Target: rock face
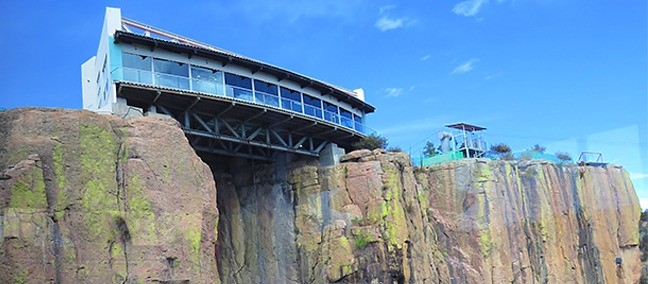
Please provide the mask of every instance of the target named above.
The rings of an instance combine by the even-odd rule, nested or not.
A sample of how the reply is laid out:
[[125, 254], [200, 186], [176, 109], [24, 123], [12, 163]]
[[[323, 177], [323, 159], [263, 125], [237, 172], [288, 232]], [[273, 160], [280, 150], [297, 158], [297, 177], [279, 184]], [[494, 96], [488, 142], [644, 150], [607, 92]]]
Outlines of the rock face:
[[2, 240], [0, 251], [0, 283], [141, 283], [145, 282], [178, 283], [189, 280], [193, 283], [213, 283], [219, 280], [215, 257], [218, 216], [215, 184], [209, 168], [195, 153], [174, 121], [169, 119], [148, 118], [126, 121], [115, 117], [80, 111], [33, 109], [20, 109], [0, 113], [0, 236]]
[[287, 156], [270, 165], [253, 165], [239, 161], [215, 170], [219, 186], [219, 205], [222, 215], [219, 232], [220, 270], [222, 283], [561, 283], [638, 283], [641, 269], [637, 226], [640, 214], [639, 203], [627, 173], [620, 166], [580, 167], [573, 165], [558, 165], [540, 161], [519, 163], [470, 159], [425, 169], [414, 169], [405, 154], [359, 151], [344, 156], [342, 165], [322, 168], [315, 162]]
[[355, 151], [343, 157], [340, 165], [321, 168], [315, 159], [279, 153], [271, 163], [224, 157], [204, 157], [209, 167], [196, 156], [175, 121], [157, 118], [129, 120], [77, 111], [26, 109], [0, 112], [0, 282], [63, 283], [129, 283], [146, 282], [177, 283], [639, 283], [641, 268], [639, 242], [640, 206], [627, 172], [619, 166], [583, 167], [542, 162], [511, 162], [468, 159], [424, 169], [413, 168], [407, 155], [380, 151]]

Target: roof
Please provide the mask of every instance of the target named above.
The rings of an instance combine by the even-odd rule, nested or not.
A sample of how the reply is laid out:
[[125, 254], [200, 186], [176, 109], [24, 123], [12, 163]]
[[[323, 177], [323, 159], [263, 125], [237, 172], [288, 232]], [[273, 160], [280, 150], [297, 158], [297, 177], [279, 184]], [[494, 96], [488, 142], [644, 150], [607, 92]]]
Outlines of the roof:
[[123, 31], [116, 31], [114, 36], [115, 42], [132, 43], [140, 44], [148, 46], [152, 48], [159, 47], [171, 51], [188, 54], [190, 57], [194, 55], [217, 60], [223, 62], [223, 66], [231, 64], [248, 68], [253, 74], [260, 71], [273, 75], [280, 81], [288, 79], [299, 84], [303, 88], [310, 87], [324, 94], [330, 95], [341, 101], [349, 104], [353, 107], [361, 110], [366, 113], [370, 113], [374, 111], [375, 107], [355, 97], [353, 92], [341, 88], [279, 67], [243, 56], [217, 48], [209, 48], [178, 42], [160, 39]]
[[463, 123], [459, 123], [447, 125], [445, 126], [447, 127], [455, 129], [471, 131], [476, 131], [487, 130], [485, 129], [487, 128], [478, 126], [465, 123], [461, 122]]

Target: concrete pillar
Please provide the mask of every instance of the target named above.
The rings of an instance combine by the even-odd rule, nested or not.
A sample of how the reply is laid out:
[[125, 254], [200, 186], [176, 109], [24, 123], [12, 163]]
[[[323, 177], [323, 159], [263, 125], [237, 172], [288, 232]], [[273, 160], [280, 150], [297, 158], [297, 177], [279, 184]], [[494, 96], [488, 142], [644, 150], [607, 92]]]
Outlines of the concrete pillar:
[[334, 143], [329, 143], [320, 153], [319, 161], [320, 159], [320, 165], [323, 167], [338, 165], [340, 161], [340, 157], [345, 154], [345, 149], [339, 147]]

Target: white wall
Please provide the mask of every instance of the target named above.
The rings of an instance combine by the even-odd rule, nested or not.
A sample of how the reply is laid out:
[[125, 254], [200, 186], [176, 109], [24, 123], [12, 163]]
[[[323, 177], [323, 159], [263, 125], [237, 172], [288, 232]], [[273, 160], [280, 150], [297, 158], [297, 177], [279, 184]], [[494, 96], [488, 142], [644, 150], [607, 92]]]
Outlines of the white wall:
[[121, 13], [120, 9], [107, 7], [96, 56], [94, 56], [86, 62], [82, 64], [82, 86], [83, 108], [89, 110], [100, 112], [111, 112], [113, 103], [116, 102], [116, 96], [110, 74], [110, 68], [108, 67], [104, 70], [104, 66], [110, 66], [109, 40], [116, 30], [121, 30]]

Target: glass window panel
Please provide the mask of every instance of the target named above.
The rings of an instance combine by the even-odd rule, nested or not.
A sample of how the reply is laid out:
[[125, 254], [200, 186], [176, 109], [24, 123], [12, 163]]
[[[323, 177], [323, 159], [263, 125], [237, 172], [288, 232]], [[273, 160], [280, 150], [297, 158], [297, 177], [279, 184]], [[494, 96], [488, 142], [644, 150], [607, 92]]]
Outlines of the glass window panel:
[[342, 109], [340, 109], [340, 114], [341, 116], [346, 118], [350, 119], [354, 118], [352, 116], [352, 113], [346, 110]]
[[276, 85], [257, 80], [254, 80], [254, 85], [255, 91], [259, 91], [275, 95], [279, 94], [278, 93], [277, 87]]
[[176, 62], [159, 59], [154, 59], [154, 72], [161, 73], [178, 76], [187, 77], [189, 76], [188, 71], [188, 65], [183, 63]]
[[281, 96], [284, 98], [290, 99], [296, 101], [301, 102], [301, 95], [299, 92], [285, 88], [282, 87], [281, 90]]
[[151, 59], [152, 58], [143, 56], [127, 53], [123, 53], [122, 58], [123, 67], [141, 70], [146, 70], [150, 71], [151, 69]]
[[328, 111], [333, 113], [337, 113], [338, 112], [337, 107], [336, 105], [325, 102], [323, 102], [324, 106], [324, 109]]
[[318, 108], [321, 108], [321, 101], [318, 99], [307, 95], [303, 95], [304, 103], [305, 104]]
[[192, 78], [192, 86], [193, 90], [206, 93], [215, 94], [223, 94], [222, 89], [222, 73], [218, 71], [199, 67], [191, 66]]
[[225, 83], [228, 85], [251, 90], [252, 88], [252, 79], [250, 78], [234, 74], [229, 73], [225, 73]]

